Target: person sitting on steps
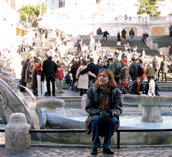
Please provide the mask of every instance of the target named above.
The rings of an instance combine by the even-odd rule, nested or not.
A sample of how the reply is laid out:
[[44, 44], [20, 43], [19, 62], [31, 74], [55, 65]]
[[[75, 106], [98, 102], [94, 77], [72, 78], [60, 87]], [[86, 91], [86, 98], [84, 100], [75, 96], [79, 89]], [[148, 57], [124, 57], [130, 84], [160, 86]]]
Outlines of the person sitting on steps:
[[108, 69], [103, 69], [99, 71], [97, 80], [96, 81], [93, 85], [93, 87], [89, 88], [87, 92], [87, 97], [85, 110], [89, 115], [86, 121], [86, 129], [88, 134], [92, 132], [92, 144], [91, 155], [95, 155], [99, 153], [97, 149], [101, 147], [100, 136], [104, 137], [103, 149], [103, 153], [106, 154], [114, 154], [114, 153], [111, 149], [111, 139], [116, 129], [118, 128], [119, 124], [119, 117], [122, 113], [122, 95], [120, 90], [117, 86], [117, 84], [114, 79], [113, 73]]

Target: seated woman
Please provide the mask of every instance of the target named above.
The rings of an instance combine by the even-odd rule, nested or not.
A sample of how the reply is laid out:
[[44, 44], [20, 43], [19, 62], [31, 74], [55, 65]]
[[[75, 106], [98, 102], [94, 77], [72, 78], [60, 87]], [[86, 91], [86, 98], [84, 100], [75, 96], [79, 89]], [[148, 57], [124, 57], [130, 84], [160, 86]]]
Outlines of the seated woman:
[[136, 82], [133, 83], [130, 94], [135, 94], [139, 95], [143, 94], [144, 88], [142, 81], [143, 80], [139, 77], [137, 77]]
[[121, 92], [117, 86], [117, 84], [114, 79], [113, 74], [109, 69], [101, 69], [98, 74], [98, 78], [91, 88], [88, 89], [87, 96], [86, 107], [85, 109], [88, 114], [89, 112], [89, 116], [86, 121], [87, 129], [87, 134], [92, 133], [92, 144], [91, 155], [95, 155], [98, 154], [97, 148], [101, 148], [100, 136], [104, 137], [103, 149], [103, 153], [106, 154], [114, 154], [114, 153], [111, 149], [111, 139], [113, 135], [119, 124], [119, 116], [122, 112], [122, 96]]

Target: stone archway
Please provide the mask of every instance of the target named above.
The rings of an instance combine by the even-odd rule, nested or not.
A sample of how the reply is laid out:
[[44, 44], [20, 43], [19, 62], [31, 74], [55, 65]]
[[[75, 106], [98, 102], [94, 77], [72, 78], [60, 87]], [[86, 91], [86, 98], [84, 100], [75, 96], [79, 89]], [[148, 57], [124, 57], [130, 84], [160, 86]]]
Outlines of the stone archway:
[[126, 36], [129, 36], [129, 31], [132, 29], [130, 28], [134, 28], [133, 29], [136, 37], [137, 35], [137, 28], [136, 27], [125, 27], [126, 32], [127, 32]]
[[151, 30], [151, 34], [152, 36], [163, 35], [165, 34], [165, 28], [163, 27], [153, 27]]

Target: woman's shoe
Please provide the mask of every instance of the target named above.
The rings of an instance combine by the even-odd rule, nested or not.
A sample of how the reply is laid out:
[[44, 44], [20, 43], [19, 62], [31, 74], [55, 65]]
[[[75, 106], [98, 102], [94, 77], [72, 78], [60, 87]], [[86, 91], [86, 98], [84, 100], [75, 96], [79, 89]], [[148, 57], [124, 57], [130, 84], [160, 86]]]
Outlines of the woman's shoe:
[[98, 153], [97, 148], [93, 147], [92, 147], [90, 152], [92, 156], [93, 155], [97, 155]]
[[110, 149], [103, 149], [103, 153], [106, 154], [114, 154], [114, 152]]

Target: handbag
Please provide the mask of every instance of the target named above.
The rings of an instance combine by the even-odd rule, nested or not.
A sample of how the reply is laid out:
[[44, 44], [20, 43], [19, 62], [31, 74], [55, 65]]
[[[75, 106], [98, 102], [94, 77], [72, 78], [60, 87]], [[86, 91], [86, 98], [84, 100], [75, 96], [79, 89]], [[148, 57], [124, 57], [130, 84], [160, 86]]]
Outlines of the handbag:
[[89, 134], [91, 133], [91, 124], [92, 116], [90, 116], [85, 120], [86, 126], [86, 133]]
[[74, 85], [74, 87], [77, 87], [78, 85], [78, 81], [76, 81]]

